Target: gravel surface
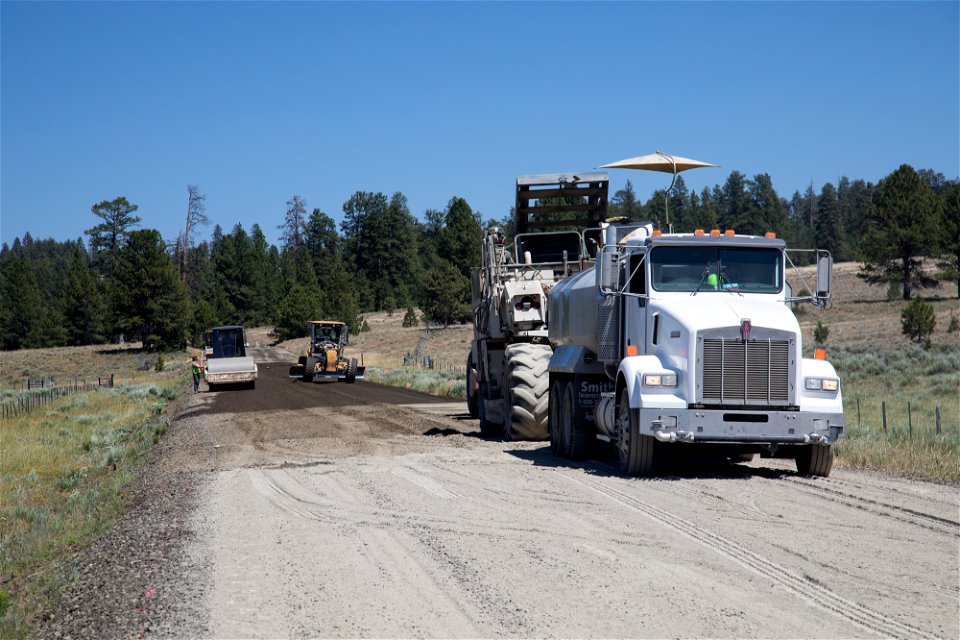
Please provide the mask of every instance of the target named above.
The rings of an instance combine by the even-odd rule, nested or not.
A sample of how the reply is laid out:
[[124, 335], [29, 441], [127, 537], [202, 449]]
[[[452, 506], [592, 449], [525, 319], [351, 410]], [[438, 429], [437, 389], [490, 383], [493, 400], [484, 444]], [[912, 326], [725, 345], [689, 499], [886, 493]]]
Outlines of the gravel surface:
[[610, 458], [573, 463], [552, 458], [545, 443], [510, 443], [483, 439], [462, 404], [370, 384], [304, 383], [286, 377], [285, 354], [262, 350], [257, 389], [200, 394], [189, 399], [133, 492], [135, 506], [115, 529], [77, 559], [81, 580], [39, 635], [77, 637], [572, 637], [957, 638], [960, 634], [960, 586], [957, 576], [960, 499], [955, 488], [839, 469], [828, 479], [799, 478], [787, 461], [760, 460], [747, 464], [681, 463], [654, 480], [623, 479]]

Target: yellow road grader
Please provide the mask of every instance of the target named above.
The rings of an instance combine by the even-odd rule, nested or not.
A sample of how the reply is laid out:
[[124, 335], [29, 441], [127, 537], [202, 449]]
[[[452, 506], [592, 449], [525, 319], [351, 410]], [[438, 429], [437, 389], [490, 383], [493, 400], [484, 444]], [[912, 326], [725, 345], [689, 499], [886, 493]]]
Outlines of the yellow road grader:
[[296, 365], [291, 366], [290, 377], [309, 382], [320, 380], [336, 380], [348, 383], [352, 383], [364, 377], [365, 366], [359, 365], [355, 357], [347, 358], [344, 353], [345, 347], [349, 345], [349, 330], [344, 322], [315, 320], [308, 322], [309, 343], [305, 353], [300, 355]]

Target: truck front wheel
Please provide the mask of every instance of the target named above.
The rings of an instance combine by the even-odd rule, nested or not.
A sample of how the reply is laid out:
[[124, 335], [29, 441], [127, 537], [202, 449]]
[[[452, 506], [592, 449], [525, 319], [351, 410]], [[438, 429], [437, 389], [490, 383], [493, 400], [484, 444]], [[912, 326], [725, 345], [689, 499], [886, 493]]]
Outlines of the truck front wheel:
[[617, 418], [618, 450], [621, 470], [629, 477], [648, 476], [653, 473], [655, 460], [654, 453], [656, 442], [655, 437], [641, 434], [639, 428], [639, 410], [629, 408], [629, 392], [624, 388], [621, 392], [617, 407]]
[[803, 476], [814, 476], [825, 477], [829, 476], [832, 469], [834, 456], [832, 445], [826, 444], [816, 444], [802, 447], [796, 458], [798, 473]]

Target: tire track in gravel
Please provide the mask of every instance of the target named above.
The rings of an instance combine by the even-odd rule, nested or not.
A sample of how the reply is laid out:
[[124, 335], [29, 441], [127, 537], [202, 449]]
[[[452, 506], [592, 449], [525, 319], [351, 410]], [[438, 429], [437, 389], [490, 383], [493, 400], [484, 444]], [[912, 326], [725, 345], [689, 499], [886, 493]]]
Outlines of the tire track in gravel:
[[[502, 629], [509, 636], [520, 637], [529, 633], [529, 628], [525, 621], [515, 615], [504, 615], [500, 608], [500, 599], [497, 591], [485, 578], [483, 574], [446, 549], [439, 539], [433, 526], [419, 522], [405, 510], [396, 505], [388, 493], [369, 477], [359, 476], [356, 480], [358, 489], [371, 497], [378, 508], [397, 513], [405, 513], [405, 517], [391, 518], [388, 526], [399, 526], [418, 541], [424, 552], [435, 558], [436, 565], [445, 567], [447, 577], [463, 595], [461, 601], [470, 601], [478, 614], [472, 619], [482, 627], [489, 626]], [[504, 535], [503, 530], [493, 530], [488, 521], [480, 531], [480, 535], [499, 537]], [[466, 533], [460, 530], [455, 533]]]
[[746, 548], [739, 543], [702, 527], [613, 487], [608, 487], [588, 477], [564, 476], [626, 507], [636, 511], [656, 522], [683, 535], [756, 573], [773, 581], [817, 607], [850, 622], [863, 629], [886, 637], [909, 638], [920, 638], [926, 640], [936, 640], [937, 636], [928, 633], [914, 626], [903, 623], [887, 616], [882, 613], [845, 598], [816, 582], [814, 578], [798, 574], [785, 567]]
[[960, 537], [960, 522], [928, 513], [850, 493], [845, 491], [828, 487], [818, 479], [814, 480], [787, 477], [782, 479], [801, 489], [804, 493], [835, 502], [839, 501], [848, 506], [936, 532], [954, 537]]

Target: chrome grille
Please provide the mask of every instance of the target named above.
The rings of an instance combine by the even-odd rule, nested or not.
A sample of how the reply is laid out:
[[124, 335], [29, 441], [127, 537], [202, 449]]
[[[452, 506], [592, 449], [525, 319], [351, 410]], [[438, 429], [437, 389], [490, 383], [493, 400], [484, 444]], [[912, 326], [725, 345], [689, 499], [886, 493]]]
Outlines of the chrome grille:
[[777, 406], [790, 404], [790, 378], [791, 344], [790, 340], [752, 340], [745, 342], [739, 339], [719, 338], [704, 338], [702, 342], [701, 380], [702, 402], [706, 404], [737, 404]]

